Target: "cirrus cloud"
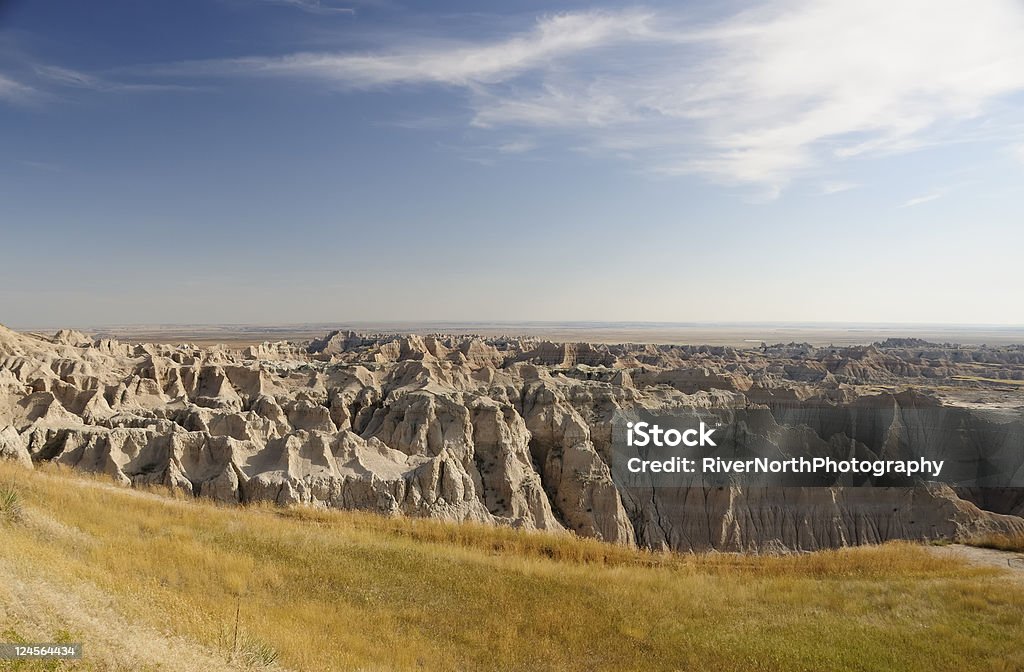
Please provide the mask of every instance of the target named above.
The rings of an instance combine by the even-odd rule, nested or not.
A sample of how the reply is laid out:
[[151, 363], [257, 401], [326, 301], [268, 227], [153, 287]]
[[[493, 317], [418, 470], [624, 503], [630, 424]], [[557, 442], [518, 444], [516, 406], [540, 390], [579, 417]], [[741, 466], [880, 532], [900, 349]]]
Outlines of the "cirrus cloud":
[[541, 17], [531, 29], [476, 43], [454, 39], [416, 40], [364, 53], [301, 53], [186, 63], [161, 68], [164, 74], [289, 77], [325, 82], [348, 91], [433, 84], [465, 92], [456, 101], [468, 105], [473, 127], [511, 135], [531, 131], [533, 139], [567, 139], [571, 145], [630, 159], [646, 170], [670, 175], [699, 174], [720, 182], [754, 185], [775, 192], [802, 175], [824, 165], [860, 157], [905, 152], [967, 134], [997, 106], [1024, 89], [1024, 4], [1014, 0], [965, 3], [958, 0], [862, 0], [785, 0], [758, 4], [736, 14], [698, 23], [672, 9], [630, 9], [568, 13]]
[[39, 97], [39, 92], [34, 88], [19, 82], [0, 73], [0, 100], [3, 100], [14, 103], [24, 103], [33, 101]]

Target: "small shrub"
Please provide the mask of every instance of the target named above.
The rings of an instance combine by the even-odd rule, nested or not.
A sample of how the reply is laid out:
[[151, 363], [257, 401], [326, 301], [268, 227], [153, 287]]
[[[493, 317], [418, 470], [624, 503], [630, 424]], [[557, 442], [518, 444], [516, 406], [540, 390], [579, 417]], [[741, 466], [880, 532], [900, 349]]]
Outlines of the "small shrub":
[[274, 669], [280, 654], [274, 647], [241, 628], [237, 620], [231, 625], [226, 625], [222, 628], [218, 639], [219, 647], [226, 651], [226, 662], [234, 662], [250, 669]]
[[258, 669], [274, 668], [279, 655], [276, 649], [267, 643], [243, 632], [238, 636], [237, 649], [234, 653], [234, 659], [240, 662], [246, 667]]
[[17, 523], [22, 521], [24, 512], [20, 491], [12, 484], [8, 483], [0, 485], [0, 521], [11, 523]]

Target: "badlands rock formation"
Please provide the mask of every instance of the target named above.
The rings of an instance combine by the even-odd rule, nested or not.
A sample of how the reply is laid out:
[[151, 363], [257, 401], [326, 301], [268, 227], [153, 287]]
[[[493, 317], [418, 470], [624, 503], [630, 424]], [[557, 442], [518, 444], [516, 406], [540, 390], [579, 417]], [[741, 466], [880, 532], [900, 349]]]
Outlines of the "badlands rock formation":
[[[1024, 531], [1022, 390], [1024, 347], [970, 348], [902, 340], [855, 348], [818, 348], [796, 343], [741, 351], [726, 347], [565, 344], [528, 339], [334, 333], [308, 343], [269, 343], [243, 348], [129, 344], [64, 330], [52, 336], [22, 334], [0, 327], [0, 456], [29, 465], [49, 461], [110, 475], [125, 485], [156, 484], [225, 502], [268, 501], [472, 521], [558, 531], [657, 549], [722, 550], [812, 549], [901, 538], [949, 538], [985, 530]], [[610, 462], [613, 414], [632, 409], [688, 409], [728, 416], [761, 442], [796, 436], [812, 451], [846, 450], [861, 456], [931, 453], [993, 456], [1000, 468], [977, 473], [963, 486], [906, 482], [884, 487], [761, 487], [688, 484], [677, 487], [624, 488], [613, 482]]]

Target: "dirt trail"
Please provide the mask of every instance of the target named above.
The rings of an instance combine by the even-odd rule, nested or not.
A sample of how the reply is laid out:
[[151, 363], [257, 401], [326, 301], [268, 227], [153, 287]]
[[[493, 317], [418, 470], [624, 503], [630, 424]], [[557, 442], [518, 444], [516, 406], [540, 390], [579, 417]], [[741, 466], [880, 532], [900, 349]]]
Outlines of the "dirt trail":
[[957, 544], [947, 546], [929, 547], [936, 553], [954, 557], [972, 566], [983, 567], [999, 568], [1007, 571], [1009, 577], [1018, 582], [1024, 583], [1024, 553], [997, 550]]
[[78, 583], [71, 586], [41, 575], [39, 567], [32, 568], [0, 554], [0, 632], [10, 629], [25, 639], [42, 643], [52, 641], [59, 630], [66, 630], [73, 640], [84, 643], [84, 659], [80, 664], [83, 669], [111, 671], [159, 670], [170, 672], [204, 672], [210, 670], [237, 670], [250, 669], [226, 662], [225, 656], [181, 637], [129, 620], [114, 607], [115, 600], [95, 587]]

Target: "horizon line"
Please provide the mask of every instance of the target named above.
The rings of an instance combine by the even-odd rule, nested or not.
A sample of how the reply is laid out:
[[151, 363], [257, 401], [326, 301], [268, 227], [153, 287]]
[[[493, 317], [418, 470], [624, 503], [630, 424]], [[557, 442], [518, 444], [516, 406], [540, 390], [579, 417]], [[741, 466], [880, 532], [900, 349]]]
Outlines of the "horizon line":
[[361, 319], [340, 321], [274, 322], [142, 322], [102, 323], [87, 325], [62, 324], [4, 325], [15, 331], [36, 331], [46, 329], [102, 330], [120, 328], [192, 328], [196, 327], [243, 328], [348, 327], [383, 325], [520, 326], [554, 326], [584, 328], [615, 326], [627, 326], [639, 328], [665, 327], [676, 328], [713, 327], [820, 327], [873, 328], [885, 327], [898, 328], [938, 328], [968, 330], [977, 329], [994, 329], [1007, 330], [1024, 329], [1024, 324], [1014, 323], [901, 322], [871, 321], [816, 321], [786, 320], [770, 321], [714, 320], [678, 321], [641, 320], [464, 320], [457, 319], [373, 320]]

